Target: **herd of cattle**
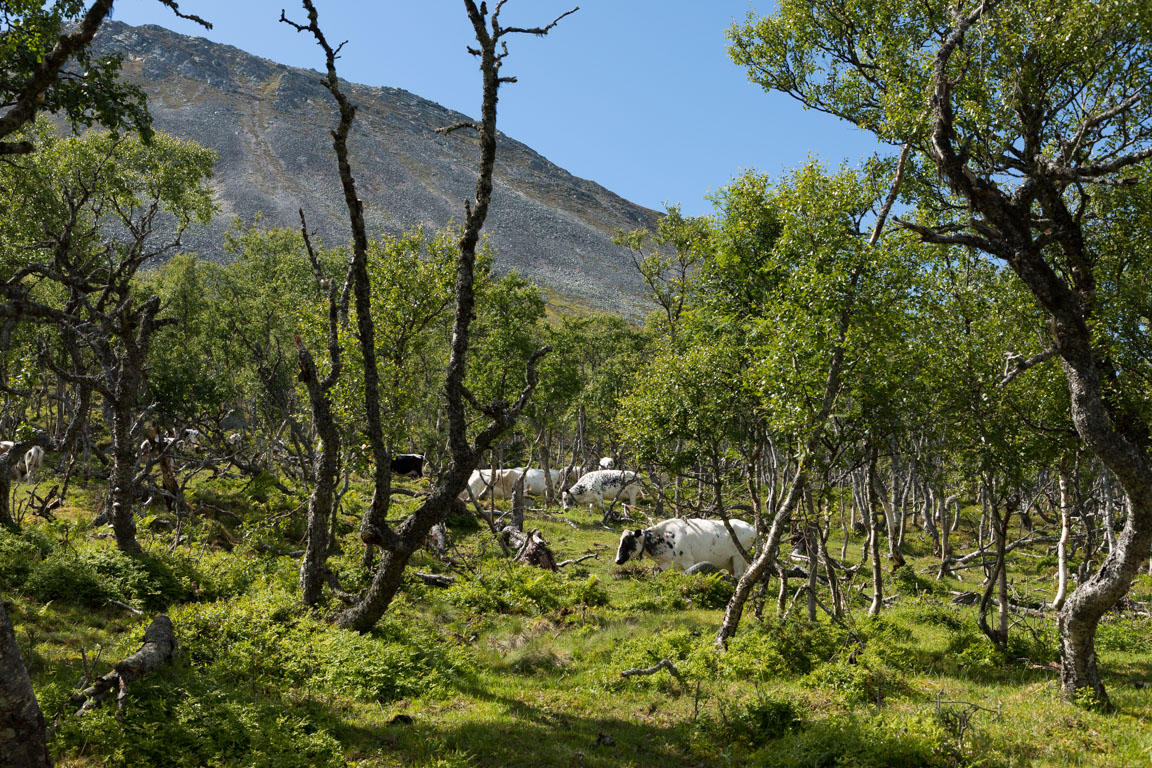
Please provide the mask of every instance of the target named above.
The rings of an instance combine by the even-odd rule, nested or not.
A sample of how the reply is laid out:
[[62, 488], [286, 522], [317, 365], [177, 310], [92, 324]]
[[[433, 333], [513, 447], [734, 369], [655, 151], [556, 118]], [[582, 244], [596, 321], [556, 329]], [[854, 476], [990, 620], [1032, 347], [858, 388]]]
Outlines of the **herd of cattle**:
[[[684, 570], [706, 564], [740, 578], [749, 564], [744, 555], [753, 549], [756, 529], [748, 523], [737, 519], [723, 520], [674, 518], [665, 520], [645, 529], [626, 530], [621, 536], [616, 557], [618, 566], [646, 555], [653, 558], [660, 569], [678, 568]], [[642, 491], [640, 476], [636, 472], [614, 469], [614, 459], [605, 456], [599, 460], [600, 469], [581, 474], [573, 468], [544, 470], [539, 468], [479, 469], [473, 470], [466, 490], [461, 493], [460, 500], [511, 499], [521, 482], [524, 494], [536, 497], [545, 495], [550, 480], [553, 492], [560, 490], [564, 510], [570, 510], [579, 505], [597, 506], [604, 513], [605, 503], [626, 498], [628, 506], [634, 506]], [[399, 454], [391, 461], [393, 474], [419, 477], [423, 471], [424, 456], [420, 454]]]
[[[645, 529], [626, 530], [621, 536], [615, 562], [620, 565], [647, 555], [654, 559], [659, 569], [677, 568], [684, 570], [703, 564], [727, 571], [738, 579], [749, 565], [744, 555], [753, 549], [756, 529], [748, 523], [737, 519], [726, 522], [721, 520], [672, 518]], [[637, 498], [642, 493], [640, 478], [636, 472], [613, 469], [614, 461], [607, 457], [600, 460], [601, 469], [578, 475], [574, 469], [549, 471], [553, 490], [562, 488], [565, 480], [571, 485], [560, 494], [564, 510], [570, 510], [579, 505], [598, 506], [603, 513], [606, 502], [626, 498], [628, 506], [635, 506]], [[546, 477], [543, 469], [519, 467], [508, 469], [476, 469], [471, 475], [468, 488], [460, 497], [504, 499], [511, 498], [517, 486], [523, 481], [523, 492], [533, 497], [546, 494]]]
[[[739, 579], [748, 565], [743, 553], [751, 551], [755, 536], [754, 527], [735, 518], [726, 523], [721, 520], [673, 518], [644, 529], [626, 530], [621, 537], [616, 558], [618, 566], [648, 554], [662, 571], [674, 566], [683, 570], [704, 563], [729, 572]], [[574, 468], [549, 470], [548, 476], [539, 468], [479, 469], [473, 471], [467, 488], [460, 496], [465, 501], [470, 495], [477, 500], [511, 498], [522, 481], [523, 492], [530, 496], [544, 496], [550, 480], [553, 492], [562, 488], [561, 498], [564, 509], [568, 511], [578, 505], [598, 506], [603, 513], [606, 503], [625, 498], [629, 506], [634, 506], [642, 492], [640, 476], [635, 472], [615, 469], [613, 459], [606, 457], [600, 460], [600, 469], [579, 475]], [[9, 462], [11, 481], [33, 480], [44, 465], [44, 449], [34, 445], [15, 463]], [[169, 447], [179, 448], [187, 444], [198, 445], [200, 434], [195, 430], [185, 430], [180, 434], [158, 435], [141, 446], [142, 452], [157, 452]], [[423, 472], [424, 456], [420, 454], [399, 454], [391, 461], [394, 474], [419, 477]], [[0, 456], [6, 455], [16, 444], [11, 441], [0, 441]]]

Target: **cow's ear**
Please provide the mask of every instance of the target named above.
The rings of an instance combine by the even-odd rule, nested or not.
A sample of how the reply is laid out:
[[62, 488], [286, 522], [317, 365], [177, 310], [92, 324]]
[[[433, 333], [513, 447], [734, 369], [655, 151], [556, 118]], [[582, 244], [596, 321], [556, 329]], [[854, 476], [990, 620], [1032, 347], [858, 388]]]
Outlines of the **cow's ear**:
[[634, 533], [635, 536], [639, 538], [643, 536], [643, 530], [641, 529], [637, 529]]

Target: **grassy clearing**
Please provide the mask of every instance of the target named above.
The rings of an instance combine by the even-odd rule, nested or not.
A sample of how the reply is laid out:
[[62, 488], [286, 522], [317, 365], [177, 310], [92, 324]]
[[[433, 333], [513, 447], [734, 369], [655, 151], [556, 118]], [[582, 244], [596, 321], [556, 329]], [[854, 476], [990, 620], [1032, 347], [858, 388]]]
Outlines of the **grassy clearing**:
[[[145, 558], [120, 557], [102, 531], [87, 526], [91, 512], [71, 507], [56, 522], [26, 521], [22, 534], [0, 533], [0, 583], [43, 708], [53, 727], [53, 747], [60, 766], [524, 766], [901, 766], [1148, 765], [1152, 760], [1152, 654], [1148, 619], [1119, 615], [1100, 628], [1099, 649], [1117, 712], [1106, 715], [1066, 704], [1057, 696], [1053, 620], [1019, 617], [1008, 654], [1000, 655], [976, 629], [974, 608], [952, 605], [950, 591], [976, 589], [978, 569], [964, 572], [965, 581], [935, 582], [932, 557], [914, 530], [908, 534], [911, 570], [885, 582], [896, 599], [878, 620], [867, 620], [862, 574], [849, 589], [853, 612], [841, 627], [822, 614], [811, 624], [800, 604], [786, 622], [776, 618], [776, 583], [770, 585], [759, 621], [750, 612], [727, 653], [716, 654], [711, 642], [731, 587], [724, 579], [665, 574], [611, 563], [619, 533], [580, 513], [529, 512], [528, 525], [542, 529], [560, 560], [594, 552], [600, 556], [555, 574], [504, 562], [487, 533], [469, 525], [456, 528], [450, 566], [420, 552], [413, 567], [458, 575], [457, 585], [442, 591], [412, 581], [385, 620], [368, 636], [342, 632], [298, 608], [295, 590], [301, 502], [228, 480], [196, 488], [194, 504], [229, 510], [233, 514], [197, 515], [188, 545], [173, 548], [167, 531], [144, 533]], [[134, 687], [123, 725], [106, 708], [77, 719], [67, 698], [88, 667], [97, 675], [138, 646], [144, 625], [161, 609], [173, 616], [181, 649], [173, 664]], [[1038, 549], [1017, 560], [1012, 585], [1020, 601], [1042, 601], [1053, 589], [1046, 551]], [[363, 578], [360, 547], [349, 518], [333, 565], [346, 587]], [[621, 670], [647, 666], [670, 658], [681, 673], [622, 679]], [[1132, 597], [1149, 600], [1152, 582], [1142, 575]], [[126, 602], [146, 612], [138, 617], [108, 601]]]

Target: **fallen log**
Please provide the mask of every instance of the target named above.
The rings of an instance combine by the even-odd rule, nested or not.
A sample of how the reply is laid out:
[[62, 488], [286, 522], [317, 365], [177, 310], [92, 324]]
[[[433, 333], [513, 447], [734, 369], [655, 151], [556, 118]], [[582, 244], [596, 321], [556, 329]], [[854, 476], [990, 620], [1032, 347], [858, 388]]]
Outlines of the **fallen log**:
[[670, 659], [665, 658], [653, 666], [646, 668], [638, 668], [628, 669], [621, 672], [621, 676], [625, 678], [636, 676], [648, 676], [653, 675], [663, 669], [667, 669], [677, 680], [683, 680], [682, 675]]
[[130, 683], [156, 670], [173, 655], [176, 645], [173, 626], [169, 617], [160, 613], [145, 630], [143, 644], [138, 651], [114, 665], [113, 670], [99, 678], [89, 687], [71, 697], [73, 704], [81, 704], [77, 715], [98, 707], [116, 690], [117, 711], [116, 719], [122, 721]]
[[452, 586], [455, 582], [455, 578], [447, 575], [433, 574], [413, 571], [413, 576], [425, 584], [431, 586], [441, 588], [446, 588]]

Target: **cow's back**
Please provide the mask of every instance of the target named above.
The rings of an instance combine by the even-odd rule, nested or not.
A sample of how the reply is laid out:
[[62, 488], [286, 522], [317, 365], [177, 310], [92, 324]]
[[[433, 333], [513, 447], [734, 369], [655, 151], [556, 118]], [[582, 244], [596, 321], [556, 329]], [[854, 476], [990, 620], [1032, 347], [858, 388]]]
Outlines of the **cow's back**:
[[[676, 518], [659, 523], [651, 529], [669, 544], [669, 550], [663, 558], [685, 570], [693, 565], [704, 562], [735, 573], [743, 570], [735, 559], [744, 560], [722, 520], [688, 519]], [[729, 520], [744, 550], [750, 550], [754, 539], [754, 528], [742, 520]], [[666, 534], [673, 534], [670, 540]]]

